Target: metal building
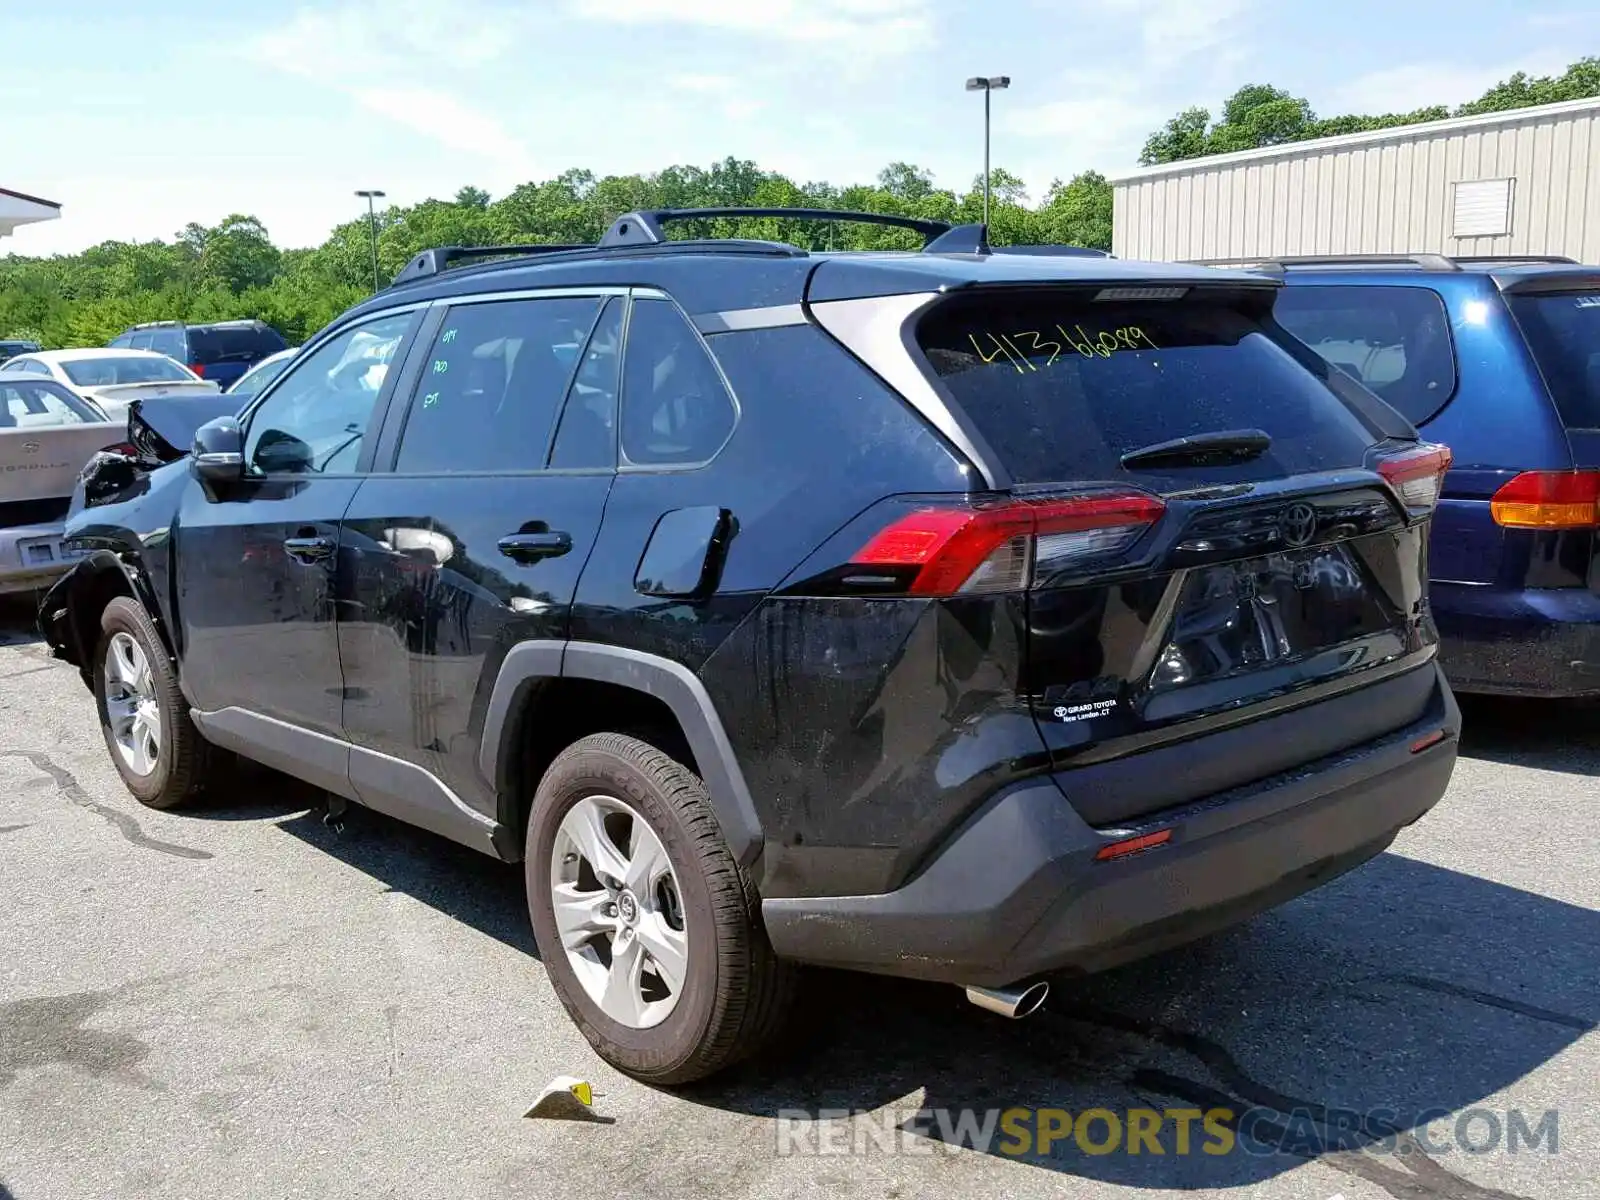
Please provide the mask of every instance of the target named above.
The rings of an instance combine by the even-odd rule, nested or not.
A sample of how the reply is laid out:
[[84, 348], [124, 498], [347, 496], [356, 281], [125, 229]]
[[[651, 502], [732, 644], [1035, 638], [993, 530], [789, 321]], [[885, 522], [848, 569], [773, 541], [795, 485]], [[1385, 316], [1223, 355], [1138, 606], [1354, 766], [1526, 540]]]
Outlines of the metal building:
[[1239, 260], [1286, 255], [1432, 252], [1450, 255], [1561, 255], [1600, 264], [1600, 98], [1576, 101], [1294, 143], [1143, 168], [1114, 177], [1114, 253], [1120, 257], [1161, 260]]
[[61, 205], [57, 203], [0, 187], [0, 238], [9, 235], [20, 225], [59, 218]]

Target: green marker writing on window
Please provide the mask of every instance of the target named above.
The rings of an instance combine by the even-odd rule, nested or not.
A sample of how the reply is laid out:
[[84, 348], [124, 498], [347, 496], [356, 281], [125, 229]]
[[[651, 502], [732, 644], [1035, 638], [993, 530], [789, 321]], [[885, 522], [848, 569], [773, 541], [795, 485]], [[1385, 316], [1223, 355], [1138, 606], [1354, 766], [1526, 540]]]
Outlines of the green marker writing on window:
[[442, 374], [447, 373], [449, 366], [448, 360], [436, 359], [433, 363], [432, 368], [434, 374]]
[[440, 396], [440, 392], [433, 392], [424, 396], [423, 401], [423, 409], [433, 407], [438, 403]]
[[441, 338], [441, 344], [449, 344], [454, 342], [457, 336], [458, 330], [452, 328], [444, 333]]

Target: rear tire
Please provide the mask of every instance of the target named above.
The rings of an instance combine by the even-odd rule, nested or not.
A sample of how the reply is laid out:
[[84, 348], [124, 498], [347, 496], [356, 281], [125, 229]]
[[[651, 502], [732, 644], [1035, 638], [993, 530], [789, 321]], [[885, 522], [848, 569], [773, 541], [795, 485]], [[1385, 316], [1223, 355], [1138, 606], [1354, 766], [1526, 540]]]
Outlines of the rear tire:
[[[565, 1009], [601, 1057], [618, 1069], [649, 1084], [678, 1085], [705, 1078], [759, 1052], [782, 1029], [792, 995], [796, 968], [777, 959], [764, 933], [755, 888], [726, 847], [703, 781], [681, 764], [640, 739], [610, 733], [583, 737], [557, 756], [539, 784], [528, 821], [525, 860], [529, 910], [541, 956]], [[629, 970], [639, 982], [639, 998], [624, 997], [621, 976]], [[659, 854], [654, 868], [636, 865]]]
[[173, 809], [192, 801], [218, 773], [217, 756], [190, 720], [188, 704], [179, 688], [175, 668], [147, 611], [135, 600], [120, 596], [109, 601], [101, 616], [101, 635], [94, 663], [94, 691], [102, 730], [111, 759], [127, 788], [142, 804], [155, 809]]

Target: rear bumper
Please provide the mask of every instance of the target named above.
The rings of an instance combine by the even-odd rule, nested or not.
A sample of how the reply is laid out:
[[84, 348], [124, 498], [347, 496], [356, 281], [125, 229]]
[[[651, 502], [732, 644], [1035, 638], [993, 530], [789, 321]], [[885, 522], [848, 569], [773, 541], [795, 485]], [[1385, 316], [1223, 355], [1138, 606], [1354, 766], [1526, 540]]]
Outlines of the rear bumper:
[[[1444, 793], [1455, 762], [1460, 722], [1455, 702], [1437, 666], [1428, 664], [1437, 684], [1425, 718], [1394, 734], [1302, 768], [1115, 830], [1094, 829], [1082, 821], [1049, 779], [1011, 789], [988, 803], [909, 884], [891, 893], [865, 896], [768, 899], [762, 905], [767, 932], [778, 955], [805, 962], [944, 982], [999, 986], [1042, 973], [1100, 971], [1226, 927], [1310, 889], [1382, 852], [1400, 829], [1428, 812]], [[1098, 862], [1093, 855], [1103, 845], [1157, 829], [1172, 829], [1169, 843], [1122, 859]], [[1415, 754], [1411, 744], [1438, 729], [1445, 739]]]
[[[73, 565], [75, 560], [60, 558], [58, 551], [63, 529], [62, 522], [0, 528], [0, 595], [27, 593], [47, 588]], [[49, 561], [39, 561], [37, 551], [40, 546], [49, 546]]]
[[1441, 641], [1441, 661], [1456, 691], [1560, 698], [1600, 695], [1600, 596], [1585, 588], [1528, 589], [1517, 591], [1436, 583], [1430, 586], [1432, 606]]

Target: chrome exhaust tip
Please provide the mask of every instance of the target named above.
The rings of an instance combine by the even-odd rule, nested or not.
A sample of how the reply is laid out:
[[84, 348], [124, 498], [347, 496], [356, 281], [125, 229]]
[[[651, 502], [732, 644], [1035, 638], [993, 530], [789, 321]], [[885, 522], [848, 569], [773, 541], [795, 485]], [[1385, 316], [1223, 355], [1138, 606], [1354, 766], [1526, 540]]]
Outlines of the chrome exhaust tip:
[[1020, 1019], [1034, 1013], [1044, 1004], [1049, 992], [1049, 984], [1042, 980], [1011, 987], [994, 989], [972, 986], [965, 987], [966, 997], [972, 1004], [1010, 1019]]

